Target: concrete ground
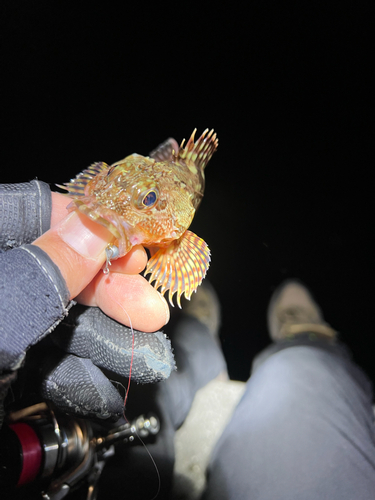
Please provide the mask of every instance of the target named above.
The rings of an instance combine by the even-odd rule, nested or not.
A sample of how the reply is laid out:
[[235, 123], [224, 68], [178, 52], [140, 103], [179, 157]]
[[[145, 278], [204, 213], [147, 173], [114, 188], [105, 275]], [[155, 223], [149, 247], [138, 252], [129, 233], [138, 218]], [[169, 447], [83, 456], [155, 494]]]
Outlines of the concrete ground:
[[176, 433], [175, 440], [176, 458], [174, 474], [173, 500], [197, 500], [202, 493], [206, 482], [206, 471], [212, 450], [231, 416], [245, 389], [245, 383], [228, 380], [224, 381], [215, 379], [197, 392], [190, 413], [182, 426]]

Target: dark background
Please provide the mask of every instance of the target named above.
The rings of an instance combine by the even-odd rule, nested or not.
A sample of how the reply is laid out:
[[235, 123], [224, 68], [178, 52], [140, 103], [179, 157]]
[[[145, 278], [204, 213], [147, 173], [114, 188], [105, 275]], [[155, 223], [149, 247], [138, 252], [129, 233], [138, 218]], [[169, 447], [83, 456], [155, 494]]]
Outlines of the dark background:
[[360, 0], [355, 2], [301, 1], [230, 3], [171, 4], [132, 2], [97, 4], [85, 4], [54, 1], [2, 1], [0, 8], [1, 74], [1, 182], [19, 182], [38, 178], [51, 184], [65, 182], [94, 161], [113, 162], [133, 152], [146, 154], [167, 137], [188, 138], [193, 129], [216, 128], [220, 147], [206, 170], [207, 192], [191, 228], [212, 247], [212, 263], [208, 277], [218, 291], [223, 305], [222, 342], [232, 378], [247, 380], [252, 357], [267, 343], [266, 308], [273, 289], [286, 277], [298, 277], [309, 285], [324, 310], [327, 321], [340, 331], [360, 365], [375, 379], [374, 301], [372, 271], [374, 254], [372, 212], [373, 187], [374, 101], [374, 2]]

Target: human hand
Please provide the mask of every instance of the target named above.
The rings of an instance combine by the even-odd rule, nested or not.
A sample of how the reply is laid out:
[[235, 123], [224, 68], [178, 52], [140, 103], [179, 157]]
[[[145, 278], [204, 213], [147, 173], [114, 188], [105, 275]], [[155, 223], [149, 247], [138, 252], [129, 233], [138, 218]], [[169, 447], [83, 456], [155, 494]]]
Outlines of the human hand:
[[[101, 268], [105, 260], [105, 249], [112, 237], [105, 228], [74, 212], [66, 216], [67, 196], [52, 192], [52, 210], [49, 210], [52, 227], [29, 245], [19, 245], [30, 242], [30, 234], [37, 234], [46, 229], [46, 216], [41, 209], [51, 200], [51, 195], [45, 183], [34, 181], [30, 184], [5, 186], [0, 192], [4, 206], [8, 205], [12, 208], [3, 212], [16, 215], [13, 220], [0, 220], [1, 226], [7, 230], [2, 235], [2, 246], [16, 246], [13, 251], [2, 254], [3, 279], [0, 288], [7, 300], [1, 301], [5, 320], [2, 326], [3, 335], [0, 339], [0, 370], [18, 369], [27, 349], [48, 334], [67, 313], [68, 299], [75, 298], [85, 304], [98, 307], [74, 308], [53, 334], [58, 343], [68, 354], [61, 353], [55, 358], [49, 355], [47, 360], [48, 370], [44, 370], [43, 395], [65, 411], [73, 411], [87, 416], [94, 415], [104, 418], [121, 414], [123, 400], [98, 367], [114, 371], [123, 376], [129, 376], [131, 355], [134, 351], [132, 379], [142, 383], [155, 382], [167, 378], [175, 366], [169, 340], [160, 332], [151, 335], [143, 332], [155, 331], [168, 321], [169, 313], [165, 299], [138, 273], [145, 265], [147, 258], [143, 247], [136, 248], [126, 256], [113, 263], [110, 275], [104, 275]], [[121, 325], [131, 323], [133, 327], [144, 331], [133, 330]], [[44, 221], [35, 220], [35, 213]], [[22, 214], [20, 209], [31, 206]], [[30, 197], [25, 201], [25, 189]], [[22, 200], [16, 210], [17, 200]]]
[[165, 325], [169, 319], [169, 307], [163, 296], [152, 287], [146, 279], [139, 275], [147, 263], [147, 255], [143, 247], [139, 245], [135, 247], [125, 256], [111, 263], [110, 273], [106, 276], [101, 269], [105, 261], [105, 248], [114, 238], [106, 228], [94, 222], [87, 217], [75, 211], [67, 215], [66, 207], [70, 201], [68, 197], [59, 193], [52, 193], [52, 206], [51, 229], [36, 240], [33, 244], [38, 246], [46, 252], [60, 269], [69, 290], [71, 299], [75, 298], [81, 304], [98, 307], [107, 315], [121, 323], [130, 326], [130, 320], [134, 328], [146, 332], [153, 332]]

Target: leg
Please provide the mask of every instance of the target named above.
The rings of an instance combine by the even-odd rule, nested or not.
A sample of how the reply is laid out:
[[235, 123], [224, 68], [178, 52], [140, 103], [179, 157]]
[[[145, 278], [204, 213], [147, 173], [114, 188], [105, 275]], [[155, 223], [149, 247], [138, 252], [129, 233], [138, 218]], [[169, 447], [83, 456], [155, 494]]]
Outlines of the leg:
[[[343, 347], [333, 340], [330, 329], [321, 319], [314, 324], [321, 325], [314, 330], [311, 318], [299, 318], [300, 324], [309, 324], [308, 332], [296, 335], [292, 338], [288, 333], [278, 338], [274, 331], [272, 336], [279, 341], [262, 354], [255, 370], [247, 384], [246, 392], [218, 443], [213, 456], [205, 499], [243, 498], [268, 500], [273, 498], [290, 500], [341, 499], [373, 499], [375, 490], [375, 440], [370, 383], [360, 369], [352, 363]], [[290, 330], [299, 331], [295, 322]]]

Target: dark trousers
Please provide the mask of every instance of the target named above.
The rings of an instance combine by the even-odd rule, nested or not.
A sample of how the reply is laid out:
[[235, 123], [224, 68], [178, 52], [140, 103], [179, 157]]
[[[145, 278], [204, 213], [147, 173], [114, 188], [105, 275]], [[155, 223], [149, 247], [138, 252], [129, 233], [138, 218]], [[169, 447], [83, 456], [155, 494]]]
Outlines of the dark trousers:
[[344, 347], [338, 344], [332, 346], [323, 341], [311, 341], [306, 333], [293, 342], [286, 341], [272, 345], [258, 357], [244, 395], [219, 441], [214, 451], [210, 467], [207, 490], [204, 496], [205, 500], [233, 499], [266, 500], [375, 500], [375, 432], [371, 385], [364, 373], [351, 361]]

